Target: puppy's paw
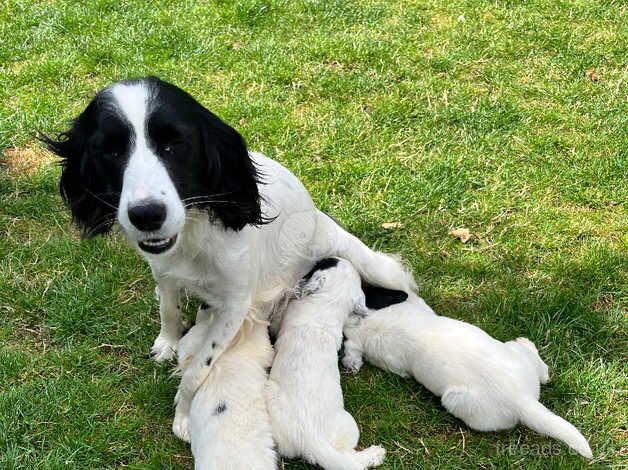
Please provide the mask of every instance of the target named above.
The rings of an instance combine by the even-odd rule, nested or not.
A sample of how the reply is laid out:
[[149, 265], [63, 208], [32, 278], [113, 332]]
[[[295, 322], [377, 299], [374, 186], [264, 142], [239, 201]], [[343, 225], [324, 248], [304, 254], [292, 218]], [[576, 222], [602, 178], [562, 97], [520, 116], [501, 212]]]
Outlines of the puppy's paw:
[[342, 363], [343, 367], [350, 371], [350, 372], [354, 374], [358, 373], [361, 368], [363, 364], [363, 360], [361, 355], [352, 353], [353, 352], [349, 352], [344, 355], [342, 359]]
[[371, 446], [366, 449], [358, 453], [359, 459], [362, 464], [367, 468], [380, 466], [383, 462], [385, 457], [386, 451], [382, 446]]
[[184, 441], [190, 443], [189, 426], [189, 420], [188, 416], [181, 413], [176, 413], [173, 422], [172, 429], [175, 436]]
[[166, 336], [159, 335], [154, 342], [149, 355], [157, 362], [161, 362], [168, 361], [174, 358], [178, 341], [177, 339], [165, 337]]

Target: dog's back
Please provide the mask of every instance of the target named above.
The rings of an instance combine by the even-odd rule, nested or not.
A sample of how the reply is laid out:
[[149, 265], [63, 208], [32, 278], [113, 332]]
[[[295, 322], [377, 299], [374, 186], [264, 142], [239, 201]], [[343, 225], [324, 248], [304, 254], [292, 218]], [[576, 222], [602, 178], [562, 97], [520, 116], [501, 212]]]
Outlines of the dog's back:
[[274, 469], [278, 466], [269, 418], [266, 406], [264, 391], [267, 379], [267, 368], [272, 364], [273, 352], [268, 336], [266, 324], [253, 320], [246, 320], [234, 342], [219, 359], [207, 378], [195, 394], [191, 407], [189, 427], [190, 432], [192, 452], [194, 456], [196, 469], [235, 470], [259, 470]]

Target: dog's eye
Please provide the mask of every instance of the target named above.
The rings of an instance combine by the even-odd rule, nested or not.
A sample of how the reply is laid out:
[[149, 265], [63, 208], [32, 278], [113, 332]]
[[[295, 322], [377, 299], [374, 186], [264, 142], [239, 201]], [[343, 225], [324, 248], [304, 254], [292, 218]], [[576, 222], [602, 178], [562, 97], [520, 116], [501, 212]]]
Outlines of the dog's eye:
[[179, 142], [172, 142], [173, 141], [163, 145], [161, 148], [161, 150], [164, 154], [169, 155], [173, 155], [176, 151], [179, 146]]

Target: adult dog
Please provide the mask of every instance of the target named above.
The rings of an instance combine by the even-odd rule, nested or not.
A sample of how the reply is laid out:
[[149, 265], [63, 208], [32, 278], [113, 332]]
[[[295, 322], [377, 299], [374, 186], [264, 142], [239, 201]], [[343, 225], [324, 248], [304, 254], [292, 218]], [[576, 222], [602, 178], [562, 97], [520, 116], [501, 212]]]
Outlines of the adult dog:
[[62, 158], [61, 193], [72, 213], [74, 221], [87, 237], [108, 232], [117, 220], [128, 240], [148, 262], [159, 287], [161, 330], [150, 351], [157, 361], [171, 359], [182, 331], [180, 313], [177, 306], [178, 291], [184, 289], [212, 306], [212, 327], [201, 352], [183, 374], [173, 429], [177, 436], [187, 439], [187, 414], [192, 396], [206, 375], [211, 365], [231, 341], [252, 306], [261, 312], [310, 269], [316, 260], [335, 255], [350, 260], [367, 283], [411, 292], [415, 286], [412, 278], [395, 258], [371, 250], [315, 207], [306, 189], [294, 175], [280, 164], [260, 154], [248, 152], [243, 138], [184, 91], [156, 77], [119, 81], [99, 92], [68, 130], [56, 138], [42, 137], [48, 147]]

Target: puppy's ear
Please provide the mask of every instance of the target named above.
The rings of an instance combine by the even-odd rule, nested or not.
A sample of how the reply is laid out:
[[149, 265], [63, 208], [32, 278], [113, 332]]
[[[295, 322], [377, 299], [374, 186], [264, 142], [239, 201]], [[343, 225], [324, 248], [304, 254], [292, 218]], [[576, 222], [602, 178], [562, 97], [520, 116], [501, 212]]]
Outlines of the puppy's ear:
[[96, 167], [87, 172], [87, 142], [93, 130], [93, 115], [96, 111], [96, 106], [94, 100], [86, 109], [73, 123], [72, 127], [67, 131], [59, 134], [55, 139], [40, 133], [39, 140], [52, 152], [61, 157], [62, 172], [59, 185], [61, 196], [71, 212], [73, 221], [81, 231], [83, 238], [88, 238], [109, 232], [115, 221], [116, 209], [119, 198], [119, 192], [111, 191], [107, 183], [99, 180], [102, 176]]
[[216, 196], [217, 201], [210, 204], [211, 209], [227, 228], [239, 230], [248, 224], [255, 225], [260, 225], [266, 222], [261, 214], [260, 198], [258, 187], [260, 177], [256, 168], [248, 153], [244, 140], [238, 132], [223, 122], [208, 110], [204, 110], [202, 117], [202, 135], [205, 157], [207, 161], [207, 176], [210, 183], [207, 196]]
[[314, 293], [322, 287], [323, 283], [323, 279], [321, 275], [315, 272], [311, 277], [301, 279], [298, 283], [294, 290], [294, 296], [298, 299], [305, 297]]

